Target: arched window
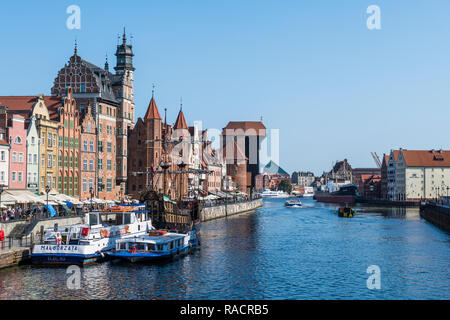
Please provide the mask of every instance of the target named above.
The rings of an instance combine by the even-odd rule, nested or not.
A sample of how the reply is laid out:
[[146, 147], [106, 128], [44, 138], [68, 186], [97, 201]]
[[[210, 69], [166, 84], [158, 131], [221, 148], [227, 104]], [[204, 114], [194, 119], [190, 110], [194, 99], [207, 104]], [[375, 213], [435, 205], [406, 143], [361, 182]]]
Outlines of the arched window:
[[22, 144], [22, 139], [18, 136], [16, 137], [14, 142], [16, 143], [14, 144]]

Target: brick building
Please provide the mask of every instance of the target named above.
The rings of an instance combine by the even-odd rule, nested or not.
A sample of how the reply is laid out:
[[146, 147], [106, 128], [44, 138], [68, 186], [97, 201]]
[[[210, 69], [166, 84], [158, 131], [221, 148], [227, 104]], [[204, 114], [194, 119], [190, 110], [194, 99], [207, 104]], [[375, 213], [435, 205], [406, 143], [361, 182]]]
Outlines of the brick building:
[[83, 199], [89, 199], [94, 194], [95, 188], [96, 172], [98, 165], [96, 159], [97, 148], [96, 141], [96, 131], [95, 120], [92, 113], [92, 109], [89, 104], [82, 116], [81, 125], [80, 148], [80, 166], [81, 178], [80, 185], [81, 183], [80, 198]]

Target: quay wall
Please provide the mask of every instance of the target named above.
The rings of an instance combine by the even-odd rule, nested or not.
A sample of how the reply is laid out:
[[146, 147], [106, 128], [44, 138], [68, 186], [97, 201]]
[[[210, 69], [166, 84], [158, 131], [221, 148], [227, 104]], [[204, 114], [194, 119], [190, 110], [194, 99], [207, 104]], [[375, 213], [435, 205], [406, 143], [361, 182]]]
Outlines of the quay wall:
[[263, 206], [263, 199], [256, 199], [251, 201], [226, 204], [210, 207], [205, 207], [201, 209], [200, 216], [202, 222], [224, 217], [241, 213], [254, 210]]
[[434, 204], [428, 203], [421, 206], [420, 209], [420, 215], [426, 220], [440, 228], [450, 233], [450, 207]]
[[31, 249], [29, 248], [13, 248], [15, 249], [4, 250], [0, 250], [0, 269], [1, 269], [29, 262], [30, 258]]
[[[44, 229], [53, 227], [56, 222], [60, 226], [65, 226], [82, 223], [84, 221], [82, 216], [77, 216], [75, 217], [65, 217], [51, 218], [43, 220], [39, 220], [34, 226], [32, 230], [30, 230], [30, 234], [32, 233], [35, 235], [40, 232], [41, 225]], [[29, 224], [28, 222], [24, 221], [9, 221], [7, 222], [0, 222], [0, 230], [4, 230], [5, 237], [8, 237], [12, 230], [18, 225]]]
[[360, 197], [362, 198], [357, 198], [356, 201], [358, 203], [369, 204], [385, 206], [402, 207], [419, 207], [421, 202], [419, 201], [397, 201], [382, 199], [374, 199], [366, 198]]

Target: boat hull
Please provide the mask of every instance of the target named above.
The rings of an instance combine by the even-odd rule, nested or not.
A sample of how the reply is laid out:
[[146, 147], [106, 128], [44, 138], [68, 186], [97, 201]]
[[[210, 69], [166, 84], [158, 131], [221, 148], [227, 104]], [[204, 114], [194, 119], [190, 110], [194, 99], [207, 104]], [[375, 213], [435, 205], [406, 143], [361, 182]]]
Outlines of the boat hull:
[[106, 259], [107, 255], [104, 253], [98, 253], [89, 255], [75, 254], [54, 254], [46, 253], [44, 254], [31, 254], [31, 260], [32, 264], [37, 265], [74, 265], [72, 264], [81, 265], [85, 265], [102, 261]]
[[117, 252], [113, 251], [107, 252], [107, 255], [112, 259], [117, 259], [133, 263], [140, 262], [148, 262], [148, 263], [168, 260], [175, 259], [182, 256], [186, 255], [190, 252], [194, 250], [198, 245], [197, 241], [190, 246], [187, 246], [179, 250], [173, 250], [169, 252], [137, 252], [121, 251]]
[[353, 204], [356, 200], [356, 196], [348, 195], [339, 195], [341, 196], [335, 195], [337, 196], [331, 195], [317, 195], [316, 194], [315, 199], [320, 202], [331, 203], [346, 203]]

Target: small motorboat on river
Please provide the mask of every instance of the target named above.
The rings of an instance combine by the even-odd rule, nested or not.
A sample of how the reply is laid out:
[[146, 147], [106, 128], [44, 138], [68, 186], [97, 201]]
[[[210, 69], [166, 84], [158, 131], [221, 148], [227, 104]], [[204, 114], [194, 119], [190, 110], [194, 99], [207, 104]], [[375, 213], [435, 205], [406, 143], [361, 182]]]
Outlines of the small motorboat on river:
[[338, 216], [341, 217], [351, 218], [354, 217], [356, 211], [347, 205], [344, 207], [340, 207], [337, 212]]
[[286, 201], [285, 204], [286, 207], [291, 207], [298, 208], [302, 207], [302, 205], [301, 201], [297, 200], [288, 200], [290, 201]]

